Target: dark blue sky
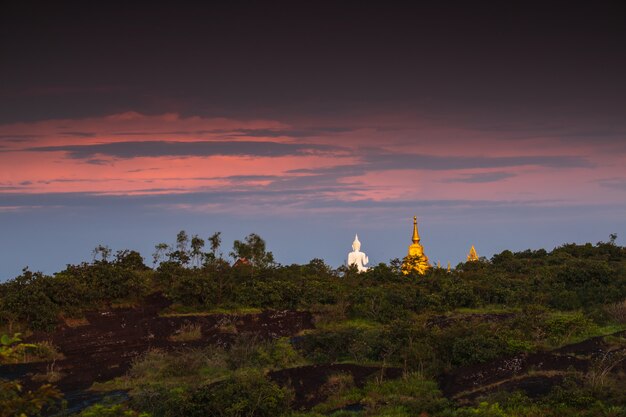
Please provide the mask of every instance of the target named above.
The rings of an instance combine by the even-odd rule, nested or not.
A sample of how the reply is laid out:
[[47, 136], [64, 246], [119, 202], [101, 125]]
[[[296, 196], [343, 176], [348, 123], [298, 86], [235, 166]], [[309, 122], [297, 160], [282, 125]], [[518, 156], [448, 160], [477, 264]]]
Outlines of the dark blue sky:
[[178, 229], [203, 236], [222, 230], [227, 254], [233, 241], [255, 231], [265, 238], [280, 263], [304, 262], [319, 256], [335, 267], [342, 263], [356, 232], [374, 263], [403, 256], [410, 239], [412, 215], [418, 215], [425, 251], [432, 261], [460, 263], [472, 244], [486, 257], [504, 249], [549, 248], [568, 242], [598, 242], [617, 232], [621, 244], [626, 233], [626, 102], [625, 5], [620, 2], [598, 2], [576, 7], [569, 3], [503, 5], [439, 3], [427, 6], [392, 3], [315, 2], [304, 6], [288, 2], [230, 2], [216, 5], [191, 2], [139, 4], [38, 3], [25, 1], [1, 6], [0, 30], [0, 280], [16, 276], [24, 265], [50, 274], [68, 264], [90, 259], [91, 249], [99, 244], [140, 250], [148, 260], [155, 243], [172, 241]]

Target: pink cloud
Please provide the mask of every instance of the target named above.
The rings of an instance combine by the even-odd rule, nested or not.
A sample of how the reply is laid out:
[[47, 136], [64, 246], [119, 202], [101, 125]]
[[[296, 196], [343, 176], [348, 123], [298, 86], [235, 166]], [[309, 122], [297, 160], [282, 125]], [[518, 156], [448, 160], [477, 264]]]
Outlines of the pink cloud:
[[[607, 153], [605, 147], [578, 142], [564, 147], [562, 137], [536, 135], [526, 138], [515, 138], [515, 129], [480, 129], [466, 125], [402, 115], [346, 120], [315, 120], [288, 123], [275, 120], [242, 120], [223, 118], [183, 117], [175, 113], [153, 115], [128, 112], [109, 116], [0, 125], [0, 162], [5, 192], [47, 193], [54, 192], [92, 192], [112, 194], [153, 194], [204, 191], [269, 189], [284, 192], [295, 189], [342, 201], [371, 200], [469, 199], [492, 200], [555, 200], [577, 202], [600, 200], [607, 202], [624, 202], [624, 191], [604, 186], [598, 181], [603, 178], [626, 178], [626, 154], [617, 152]], [[104, 153], [82, 158], [54, 148], [157, 141], [177, 143], [221, 142], [274, 144], [324, 146], [335, 150], [327, 152], [235, 155], [220, 154], [118, 157]], [[413, 160], [428, 161], [428, 165], [406, 164]], [[541, 158], [547, 159], [557, 162], [543, 163]], [[567, 161], [586, 161], [579, 165]], [[564, 163], [559, 167], [559, 158], [564, 158]], [[400, 162], [394, 168], [394, 157]], [[33, 147], [47, 151], [32, 151]]]

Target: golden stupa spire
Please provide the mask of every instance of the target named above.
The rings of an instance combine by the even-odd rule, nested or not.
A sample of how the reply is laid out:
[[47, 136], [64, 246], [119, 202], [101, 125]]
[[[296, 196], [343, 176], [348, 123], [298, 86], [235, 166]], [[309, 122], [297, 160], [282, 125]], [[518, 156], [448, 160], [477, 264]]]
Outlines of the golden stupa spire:
[[467, 261], [469, 262], [478, 261], [479, 259], [479, 257], [473, 244], [470, 249], [469, 253], [467, 257]]
[[403, 262], [402, 270], [404, 274], [408, 274], [412, 271], [423, 274], [431, 267], [428, 262], [428, 258], [424, 253], [423, 248], [420, 243], [420, 237], [418, 232], [416, 215], [414, 216], [413, 223], [412, 243], [409, 247], [407, 256]]
[[417, 219], [415, 215], [414, 217], [413, 227], [413, 231], [412, 240], [413, 244], [418, 244], [420, 241], [421, 240], [418, 233], [417, 223]]

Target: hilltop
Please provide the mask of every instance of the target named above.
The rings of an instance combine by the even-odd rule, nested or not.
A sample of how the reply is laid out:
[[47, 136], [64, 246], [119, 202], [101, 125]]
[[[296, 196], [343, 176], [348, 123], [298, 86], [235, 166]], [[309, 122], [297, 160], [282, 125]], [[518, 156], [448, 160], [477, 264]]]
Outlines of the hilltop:
[[233, 246], [233, 259], [246, 259], [233, 265], [219, 255], [219, 233], [204, 253], [204, 242], [180, 239], [181, 245], [156, 247], [154, 268], [147, 267], [141, 254], [124, 249], [113, 255], [107, 247], [96, 248], [94, 262], [72, 265], [51, 276], [25, 270], [20, 276], [0, 285], [0, 334], [21, 333], [22, 341], [3, 339], [0, 375], [5, 380], [0, 402], [7, 407], [27, 404], [26, 391], [42, 401], [42, 414], [54, 414], [59, 390], [67, 402], [67, 412], [88, 416], [264, 416], [532, 416], [626, 416], [626, 249], [611, 241], [581, 245], [567, 244], [549, 251], [502, 252], [490, 258], [460, 264], [451, 270], [433, 268], [423, 275], [402, 273], [400, 259], [374, 266], [363, 274], [345, 266], [335, 270], [317, 258], [305, 265], [276, 265], [261, 238], [253, 234]]

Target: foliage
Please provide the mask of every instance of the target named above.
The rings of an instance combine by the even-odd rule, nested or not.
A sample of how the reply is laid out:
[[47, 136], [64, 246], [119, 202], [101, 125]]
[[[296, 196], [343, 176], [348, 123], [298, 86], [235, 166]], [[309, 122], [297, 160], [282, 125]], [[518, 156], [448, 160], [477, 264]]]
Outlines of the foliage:
[[109, 406], [101, 404], [96, 404], [82, 411], [79, 415], [79, 417], [150, 417], [149, 413], [142, 412], [140, 413], [128, 408], [124, 405], [120, 404], [114, 405]]
[[233, 244], [233, 250], [230, 255], [236, 260], [239, 259], [245, 259], [251, 262], [253, 266], [262, 268], [270, 266], [274, 263], [274, 258], [272, 252], [266, 251], [266, 245], [264, 240], [259, 235], [252, 233], [246, 237], [244, 241], [235, 240]]
[[[626, 249], [615, 245], [615, 238], [595, 244], [566, 244], [552, 250], [503, 251], [486, 261], [461, 263], [452, 271], [434, 267], [424, 275], [402, 275], [400, 259], [376, 265], [363, 274], [348, 266], [334, 269], [317, 258], [304, 265], [277, 265], [262, 238], [254, 233], [234, 242], [230, 257], [247, 260], [234, 266], [222, 256], [220, 232], [206, 238], [180, 231], [173, 242], [157, 244], [153, 258], [155, 269], [148, 268], [139, 252], [97, 246], [93, 262], [71, 265], [51, 276], [25, 269], [19, 276], [0, 285], [0, 325], [3, 329], [51, 330], [63, 319], [82, 317], [86, 311], [121, 303], [139, 303], [142, 297], [158, 290], [174, 303], [170, 311], [207, 312], [255, 309], [300, 309], [314, 312], [316, 328], [287, 339], [264, 341], [253, 334], [234, 334], [229, 323], [219, 323], [221, 330], [229, 332], [230, 348], [207, 348], [173, 352], [151, 351], [136, 361], [127, 376], [109, 383], [109, 387], [130, 389], [132, 408], [105, 405], [88, 410], [95, 415], [139, 415], [134, 410], [148, 411], [155, 417], [194, 415], [280, 415], [287, 412], [290, 394], [269, 381], [262, 372], [310, 363], [348, 362], [400, 367], [407, 377], [396, 381], [372, 381], [358, 388], [349, 375], [334, 375], [323, 388], [331, 397], [318, 409], [336, 415], [443, 416], [498, 416], [617, 415], [626, 403], [617, 370], [623, 367], [621, 344], [595, 355], [586, 376], [578, 376], [576, 384], [564, 385], [542, 400], [523, 398], [512, 393], [471, 406], [461, 407], [448, 403], [437, 389], [433, 379], [443, 372], [525, 352], [554, 348], [608, 332], [624, 329], [626, 290]], [[19, 341], [7, 336], [0, 340], [0, 362], [16, 362]], [[194, 340], [201, 336], [201, 328], [189, 326], [180, 330], [173, 340]], [[365, 408], [359, 411], [338, 410], [354, 402]]]
[[403, 378], [395, 380], [380, 382], [370, 382], [365, 388], [365, 396], [362, 401], [370, 411], [383, 410], [391, 406], [406, 413], [409, 416], [424, 414], [434, 414], [444, 410], [451, 405], [442, 395], [434, 381], [428, 380], [417, 374], [410, 374]]
[[29, 344], [21, 343], [21, 333], [15, 333], [12, 337], [6, 334], [0, 335], [0, 365], [10, 363], [15, 363], [20, 361], [26, 350], [38, 348], [33, 344]]
[[63, 406], [61, 402], [62, 396], [61, 392], [56, 388], [46, 383], [35, 390], [25, 392], [20, 384], [14, 381], [6, 381], [0, 380], [0, 417], [34, 417], [42, 415], [43, 412], [57, 410]]
[[287, 412], [289, 408], [290, 392], [265, 378], [260, 372], [249, 370], [244, 370], [234, 375], [234, 377], [223, 382], [203, 387], [193, 393], [185, 407], [186, 416], [191, 417], [219, 416], [230, 417], [246, 416], [255, 417], [274, 417], [279, 416]]

